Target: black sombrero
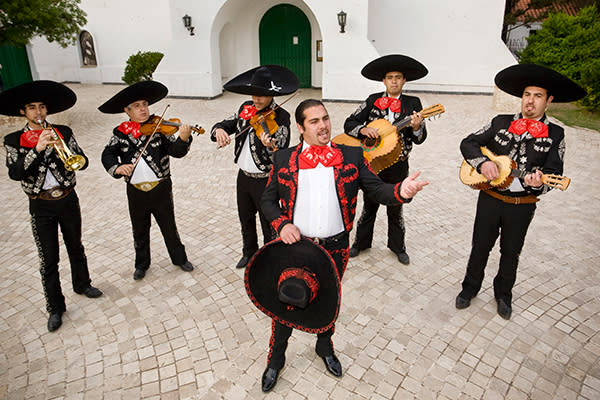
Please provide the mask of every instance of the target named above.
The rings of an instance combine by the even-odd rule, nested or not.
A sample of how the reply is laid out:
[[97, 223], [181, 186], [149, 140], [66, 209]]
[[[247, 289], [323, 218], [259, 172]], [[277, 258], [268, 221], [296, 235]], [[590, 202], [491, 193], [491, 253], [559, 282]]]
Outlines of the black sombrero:
[[277, 96], [290, 94], [296, 91], [299, 87], [299, 78], [289, 69], [279, 65], [265, 65], [253, 68], [233, 78], [222, 87], [226, 90], [234, 93], [259, 96]]
[[288, 245], [277, 239], [259, 249], [247, 266], [245, 274], [245, 286], [248, 296], [257, 308], [281, 324], [310, 333], [321, 333], [331, 328], [336, 320], [339, 310], [341, 295], [340, 282], [337, 270], [331, 256], [320, 246], [308, 239], [304, 238], [298, 242]]
[[166, 97], [168, 90], [162, 83], [155, 81], [150, 80], [146, 81], [140, 81], [123, 89], [99, 107], [98, 108], [102, 113], [115, 114], [124, 112], [124, 108], [135, 101], [146, 100], [149, 104], [149, 105], [157, 102]]
[[378, 81], [382, 81], [387, 73], [394, 71], [402, 72], [406, 81], [412, 81], [422, 78], [428, 74], [427, 68], [420, 62], [408, 56], [397, 54], [391, 54], [376, 59], [370, 62], [361, 70], [361, 74], [368, 79]]
[[569, 102], [577, 100], [585, 96], [586, 91], [570, 79], [563, 75], [549, 68], [533, 64], [517, 64], [506, 68], [497, 73], [495, 77], [495, 83], [500, 89], [509, 94], [518, 97], [522, 97], [524, 89], [529, 86], [535, 86], [543, 88], [547, 90], [549, 95], [554, 97], [553, 102]]
[[39, 80], [26, 83], [20, 85], [9, 89], [0, 93], [0, 114], [12, 116], [21, 116], [20, 112], [26, 104], [37, 102], [41, 102], [45, 104], [47, 109], [47, 114], [54, 114], [71, 108], [77, 102], [77, 96], [70, 88], [58, 82], [46, 80]]

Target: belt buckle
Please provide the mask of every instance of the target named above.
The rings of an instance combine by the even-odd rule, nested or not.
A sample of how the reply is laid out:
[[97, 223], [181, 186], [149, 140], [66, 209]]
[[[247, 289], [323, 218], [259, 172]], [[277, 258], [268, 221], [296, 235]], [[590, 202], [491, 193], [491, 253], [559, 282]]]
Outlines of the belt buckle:
[[521, 201], [520, 197], [516, 196], [518, 197], [515, 197], [515, 203], [513, 204], [517, 205], [521, 203]]
[[53, 198], [57, 198], [61, 197], [64, 193], [64, 191], [60, 188], [56, 189], [51, 190], [50, 195]]
[[323, 244], [323, 240], [322, 239], [318, 237], [314, 237], [313, 239], [312, 237], [313, 242], [317, 244], [318, 245], [319, 245]]

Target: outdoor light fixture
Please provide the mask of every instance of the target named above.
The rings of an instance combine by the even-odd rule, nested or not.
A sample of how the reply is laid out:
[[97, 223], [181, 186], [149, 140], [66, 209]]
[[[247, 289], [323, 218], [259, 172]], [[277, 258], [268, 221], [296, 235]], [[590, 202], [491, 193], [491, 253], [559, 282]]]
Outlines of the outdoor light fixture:
[[194, 34], [194, 28], [192, 25], [192, 17], [186, 14], [187, 15], [184, 15], [182, 19], [183, 19], [184, 27], [187, 28], [190, 33], [191, 36], [195, 35]]
[[342, 10], [337, 14], [338, 23], [340, 26], [340, 33], [344, 33], [345, 32], [344, 28], [345, 28], [347, 18], [347, 14]]

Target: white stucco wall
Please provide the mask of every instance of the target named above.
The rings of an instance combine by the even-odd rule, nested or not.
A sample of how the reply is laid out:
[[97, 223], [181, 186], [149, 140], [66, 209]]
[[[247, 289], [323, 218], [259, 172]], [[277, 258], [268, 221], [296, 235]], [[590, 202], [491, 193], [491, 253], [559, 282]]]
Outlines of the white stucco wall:
[[[504, 0], [455, 0], [451, 1], [425, 0], [418, 1], [418, 7], [410, 6], [415, 3], [408, 0], [398, 0], [391, 3], [385, 0], [370, 0], [368, 37], [380, 54], [397, 53], [410, 55], [423, 63], [429, 70], [429, 74], [424, 78], [406, 85], [407, 89], [435, 91], [468, 92], [480, 92], [489, 93], [493, 88], [493, 78], [497, 71], [516, 62], [514, 58], [501, 40], [504, 6]], [[394, 26], [394, 35], [389, 34], [390, 26]]]
[[[493, 92], [493, 77], [498, 70], [516, 62], [500, 38], [504, 0], [455, 0], [451, 2], [424, 0], [417, 2], [406, 0], [290, 0], [285, 2], [300, 8], [306, 15], [311, 25], [312, 73], [312, 86], [323, 88], [323, 99], [362, 100], [366, 94], [381, 88], [381, 83], [368, 81], [359, 74], [366, 62], [385, 54], [396, 53], [411, 55], [425, 64], [430, 72], [426, 78], [407, 84], [406, 89], [457, 92]], [[63, 49], [40, 38], [34, 40], [28, 48], [34, 79], [48, 79], [89, 83], [120, 83], [127, 57], [139, 51], [159, 51], [165, 54], [153, 77], [169, 86], [169, 95], [201, 97], [212, 97], [221, 94], [223, 81], [259, 63], [258, 27], [261, 18], [270, 7], [282, 3], [276, 0], [253, 2], [242, 0], [132, 0], [125, 2], [110, 2], [103, 0], [82, 0], [81, 7], [87, 12], [88, 23], [84, 28], [93, 35], [98, 64], [95, 68], [82, 66], [78, 45]], [[342, 8], [348, 15], [346, 33], [340, 33], [336, 15]], [[196, 34], [191, 37], [183, 25], [182, 17], [186, 14], [191, 15]], [[323, 62], [316, 62], [315, 48], [317, 40], [323, 40]]]

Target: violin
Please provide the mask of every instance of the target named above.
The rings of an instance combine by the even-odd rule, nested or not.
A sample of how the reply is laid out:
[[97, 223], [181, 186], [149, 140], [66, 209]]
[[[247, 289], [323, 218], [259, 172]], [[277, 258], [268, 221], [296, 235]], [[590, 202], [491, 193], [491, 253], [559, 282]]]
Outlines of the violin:
[[[253, 128], [258, 138], [260, 139], [263, 133], [267, 133], [268, 135], [272, 135], [278, 131], [279, 126], [275, 120], [276, 116], [275, 115], [274, 110], [270, 110], [265, 113], [258, 113], [253, 116], [249, 121], [250, 126]], [[276, 151], [277, 149], [274, 145], [273, 149]]]
[[[157, 116], [152, 116], [148, 121], [141, 125], [140, 132], [144, 135], [150, 135], [154, 132], [162, 134], [169, 136], [175, 133], [182, 124], [180, 119], [176, 118], [172, 118], [168, 120], [163, 119], [161, 122], [161, 117]], [[190, 127], [192, 131], [198, 134], [202, 134], [206, 131], [197, 125]]]

